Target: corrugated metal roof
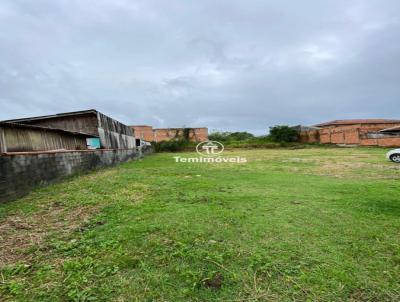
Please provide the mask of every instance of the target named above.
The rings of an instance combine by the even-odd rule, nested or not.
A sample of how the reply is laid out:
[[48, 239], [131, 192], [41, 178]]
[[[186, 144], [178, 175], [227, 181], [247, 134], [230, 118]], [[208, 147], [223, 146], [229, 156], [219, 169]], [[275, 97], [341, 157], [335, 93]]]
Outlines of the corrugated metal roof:
[[44, 130], [49, 131], [58, 132], [76, 135], [90, 137], [99, 137], [94, 135], [81, 132], [77, 132], [71, 131], [55, 128], [46, 127], [42, 126], [31, 125], [27, 124], [22, 124], [11, 122], [0, 122], [0, 127], [3, 126], [13, 127], [20, 128], [36, 129], [40, 130]]
[[315, 127], [319, 127], [335, 125], [345, 125], [364, 124], [384, 124], [399, 123], [400, 125], [400, 120], [386, 119], [350, 119], [348, 120], [336, 120], [314, 125]]
[[49, 119], [62, 117], [69, 116], [80, 115], [94, 113], [92, 114], [97, 114], [98, 111], [94, 109], [90, 109], [88, 110], [78, 111], [62, 113], [50, 115], [41, 116], [33, 117], [23, 118], [8, 120], [0, 121], [1, 122], [12, 122], [16, 123], [21, 122], [25, 122], [37, 120]]

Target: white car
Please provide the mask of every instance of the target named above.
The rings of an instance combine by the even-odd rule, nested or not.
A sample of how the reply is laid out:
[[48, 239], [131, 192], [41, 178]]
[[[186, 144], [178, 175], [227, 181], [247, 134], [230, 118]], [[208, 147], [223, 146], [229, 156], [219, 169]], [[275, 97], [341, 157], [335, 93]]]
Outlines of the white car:
[[400, 163], [400, 149], [396, 149], [389, 151], [387, 154], [387, 159], [388, 159], [396, 163]]

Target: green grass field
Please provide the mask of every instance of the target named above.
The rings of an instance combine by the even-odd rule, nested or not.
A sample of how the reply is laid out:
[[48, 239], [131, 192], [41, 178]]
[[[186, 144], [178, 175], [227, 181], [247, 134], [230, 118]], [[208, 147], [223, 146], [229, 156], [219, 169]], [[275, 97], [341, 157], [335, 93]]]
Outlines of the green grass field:
[[[385, 160], [385, 149], [369, 148], [309, 148], [305, 149], [245, 150], [226, 151], [225, 156], [246, 156], [247, 164], [226, 164], [175, 163], [171, 154], [155, 154], [138, 161], [72, 178], [62, 183], [36, 190], [26, 197], [0, 206], [0, 241], [1, 249], [0, 300], [11, 301], [400, 301], [400, 166]], [[194, 156], [194, 153], [185, 153], [181, 156]]]

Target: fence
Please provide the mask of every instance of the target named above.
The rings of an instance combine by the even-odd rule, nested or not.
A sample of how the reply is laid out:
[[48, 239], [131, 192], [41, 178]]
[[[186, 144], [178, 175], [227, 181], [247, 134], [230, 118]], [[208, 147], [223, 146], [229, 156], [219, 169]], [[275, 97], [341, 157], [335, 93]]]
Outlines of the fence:
[[8, 153], [0, 156], [0, 202], [6, 202], [21, 197], [26, 194], [34, 188], [38, 186], [58, 181], [66, 177], [80, 172], [84, 172], [103, 167], [111, 166], [119, 163], [140, 158], [144, 155], [153, 152], [150, 147], [145, 146], [133, 149], [112, 149], [90, 150], [75, 151], [47, 152]]

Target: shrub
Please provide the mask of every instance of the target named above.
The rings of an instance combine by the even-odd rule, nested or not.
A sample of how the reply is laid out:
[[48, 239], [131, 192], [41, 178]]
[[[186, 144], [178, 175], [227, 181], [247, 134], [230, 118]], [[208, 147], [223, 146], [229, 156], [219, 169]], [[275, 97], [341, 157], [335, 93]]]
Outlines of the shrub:
[[231, 133], [227, 132], [214, 132], [210, 134], [209, 133], [208, 138], [209, 140], [223, 142], [228, 140], [228, 135]]
[[185, 139], [174, 139], [169, 141], [153, 142], [152, 144], [154, 147], [155, 152], [175, 152], [182, 151], [189, 147], [190, 143]]
[[177, 130], [173, 139], [169, 140], [170, 141], [152, 142], [152, 144], [155, 152], [176, 152], [188, 150], [189, 148], [194, 146], [194, 143], [190, 142], [189, 139], [193, 130], [194, 129], [190, 128], [183, 127], [183, 132]]
[[273, 142], [297, 142], [299, 139], [299, 134], [297, 130], [286, 125], [277, 125], [279, 126], [270, 127], [270, 132], [269, 136]]
[[237, 141], [241, 141], [248, 140], [254, 138], [254, 135], [250, 133], [246, 132], [216, 132], [209, 134], [209, 140], [220, 141], [218, 142]]
[[249, 140], [250, 139], [254, 138], [254, 135], [250, 133], [246, 132], [234, 132], [229, 135], [230, 139], [237, 141]]

